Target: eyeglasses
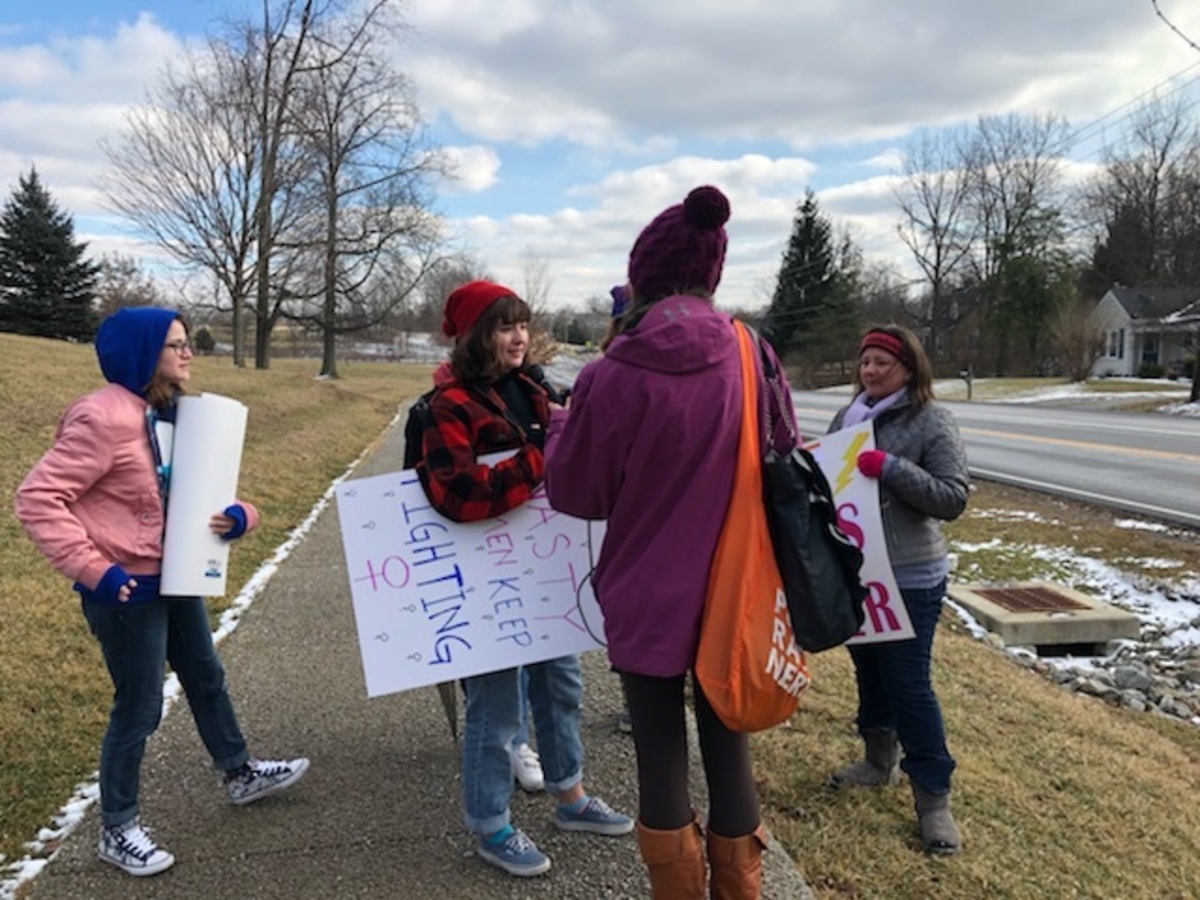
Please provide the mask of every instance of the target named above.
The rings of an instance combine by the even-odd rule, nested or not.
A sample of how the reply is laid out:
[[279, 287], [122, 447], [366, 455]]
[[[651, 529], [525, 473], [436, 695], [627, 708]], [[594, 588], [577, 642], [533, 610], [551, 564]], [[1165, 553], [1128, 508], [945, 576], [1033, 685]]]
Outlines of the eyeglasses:
[[182, 356], [186, 354], [194, 354], [194, 348], [192, 344], [189, 340], [177, 340], [164, 343], [164, 348], [168, 348], [174, 351], [178, 356]]

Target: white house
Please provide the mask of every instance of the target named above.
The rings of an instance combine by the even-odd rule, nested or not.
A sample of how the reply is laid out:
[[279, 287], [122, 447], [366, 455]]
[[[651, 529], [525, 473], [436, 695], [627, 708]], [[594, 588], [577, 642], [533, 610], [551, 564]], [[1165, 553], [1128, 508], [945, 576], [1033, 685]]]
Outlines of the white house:
[[1200, 328], [1200, 288], [1129, 288], [1114, 286], [1101, 299], [1088, 318], [1088, 324], [1104, 336], [1103, 354], [1093, 365], [1092, 376], [1137, 376], [1145, 365], [1158, 366], [1166, 376], [1182, 375], [1186, 361], [1195, 359]]

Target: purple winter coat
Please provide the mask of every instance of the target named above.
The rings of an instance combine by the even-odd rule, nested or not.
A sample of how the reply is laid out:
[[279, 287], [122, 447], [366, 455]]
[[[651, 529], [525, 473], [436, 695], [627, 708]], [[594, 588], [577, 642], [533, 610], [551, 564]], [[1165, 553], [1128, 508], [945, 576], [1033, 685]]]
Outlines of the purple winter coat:
[[[710, 565], [730, 497], [741, 415], [741, 376], [737, 340], [731, 319], [702, 298], [675, 295], [654, 304], [633, 332], [614, 339], [605, 356], [584, 368], [574, 386], [569, 410], [553, 410], [547, 434], [545, 482], [550, 502], [556, 509], [581, 518], [607, 520], [607, 529], [592, 583], [604, 615], [609, 658], [616, 670], [659, 677], [675, 676], [690, 670], [695, 662]], [[789, 401], [786, 420], [774, 439], [778, 449], [791, 449], [786, 425], [794, 425]], [[783, 397], [791, 397], [781, 374]]]

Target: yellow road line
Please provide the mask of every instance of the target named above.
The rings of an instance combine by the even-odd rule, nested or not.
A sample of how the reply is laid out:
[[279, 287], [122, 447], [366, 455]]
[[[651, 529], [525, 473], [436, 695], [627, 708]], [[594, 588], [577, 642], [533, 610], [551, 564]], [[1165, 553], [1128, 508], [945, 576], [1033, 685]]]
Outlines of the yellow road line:
[[988, 430], [971, 427], [962, 427], [961, 432], [983, 436], [1077, 448], [1104, 453], [1115, 453], [1155, 458], [1188, 461], [1200, 463], [1200, 456], [1189, 454], [1135, 447], [1128, 447], [1058, 438], [1034, 436], [1010, 432]]

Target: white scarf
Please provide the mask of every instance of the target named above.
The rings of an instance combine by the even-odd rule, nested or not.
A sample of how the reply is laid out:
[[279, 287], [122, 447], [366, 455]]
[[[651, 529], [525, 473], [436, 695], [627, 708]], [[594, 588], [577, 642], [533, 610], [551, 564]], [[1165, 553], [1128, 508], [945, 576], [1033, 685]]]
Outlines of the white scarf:
[[899, 402], [907, 394], [907, 385], [893, 393], [878, 400], [871, 400], [865, 391], [859, 393], [848, 407], [843, 417], [842, 427], [849, 427], [874, 418], [887, 409]]

